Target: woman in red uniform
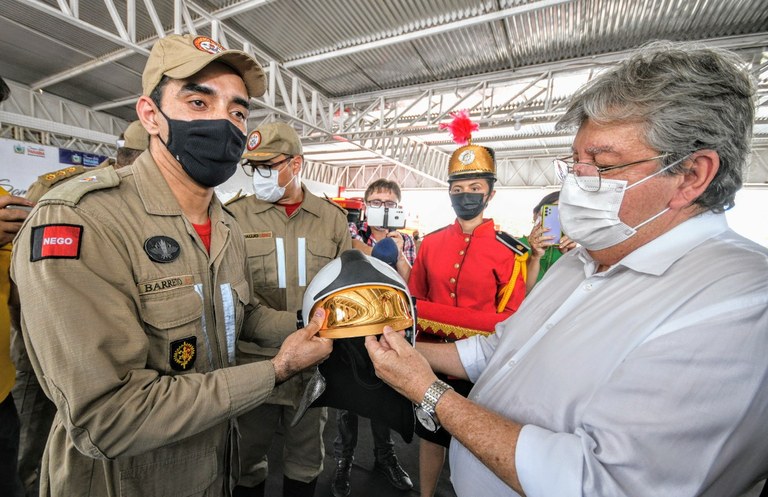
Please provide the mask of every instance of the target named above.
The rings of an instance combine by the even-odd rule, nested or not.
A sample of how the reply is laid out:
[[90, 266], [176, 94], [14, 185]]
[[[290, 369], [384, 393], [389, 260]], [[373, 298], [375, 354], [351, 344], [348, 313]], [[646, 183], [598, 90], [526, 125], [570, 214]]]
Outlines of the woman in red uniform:
[[[424, 237], [410, 275], [409, 286], [412, 296], [417, 297], [418, 332], [416, 341], [455, 341], [477, 334], [493, 334], [495, 324], [505, 319], [517, 310], [525, 295], [525, 276], [526, 247], [507, 235], [496, 231], [493, 219], [483, 219], [483, 211], [494, 195], [495, 163], [493, 150], [469, 143], [453, 152], [449, 166], [449, 190], [451, 202], [457, 217], [454, 223]], [[420, 488], [422, 497], [432, 497], [441, 471], [450, 435], [442, 428], [433, 434], [418, 424], [416, 433], [422, 438], [420, 445]], [[465, 396], [473, 386], [469, 381], [440, 377]], [[461, 137], [452, 129], [455, 140]], [[465, 115], [458, 115], [457, 120], [463, 118], [468, 120]]]

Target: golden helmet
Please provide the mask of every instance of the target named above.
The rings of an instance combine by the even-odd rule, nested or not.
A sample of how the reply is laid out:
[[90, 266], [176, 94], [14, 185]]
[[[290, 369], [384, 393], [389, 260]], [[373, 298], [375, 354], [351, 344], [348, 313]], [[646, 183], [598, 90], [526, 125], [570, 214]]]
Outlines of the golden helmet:
[[395, 330], [406, 330], [406, 336], [413, 336], [415, 312], [406, 283], [393, 268], [384, 262], [354, 249], [342, 252], [339, 258], [335, 259], [322, 268], [308, 285], [304, 295], [302, 312], [304, 323], [308, 323], [316, 310], [322, 307], [325, 311], [325, 318], [318, 336], [328, 338], [347, 338], [379, 334], [383, 332], [384, 326], [390, 326]]

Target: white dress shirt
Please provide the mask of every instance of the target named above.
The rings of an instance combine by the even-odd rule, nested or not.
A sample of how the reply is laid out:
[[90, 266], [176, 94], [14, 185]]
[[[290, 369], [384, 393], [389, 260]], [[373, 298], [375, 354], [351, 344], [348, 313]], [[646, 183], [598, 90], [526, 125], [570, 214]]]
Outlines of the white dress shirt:
[[[597, 265], [582, 247], [571, 252], [557, 262], [513, 316], [498, 325], [496, 334], [456, 342], [461, 361], [475, 386], [468, 398], [524, 426], [517, 444], [516, 465], [520, 482], [528, 497], [623, 496], [703, 496], [720, 497], [744, 494], [768, 473], [768, 250], [730, 231], [723, 214], [707, 213], [689, 220], [633, 252], [606, 271], [596, 274]], [[518, 496], [455, 439], [450, 452], [452, 480], [458, 497]]]

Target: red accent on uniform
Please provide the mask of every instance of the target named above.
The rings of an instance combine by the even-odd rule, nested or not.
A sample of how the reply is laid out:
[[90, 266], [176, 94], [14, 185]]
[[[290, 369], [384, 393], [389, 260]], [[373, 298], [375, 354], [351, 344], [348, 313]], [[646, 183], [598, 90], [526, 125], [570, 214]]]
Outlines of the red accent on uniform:
[[52, 257], [77, 257], [79, 253], [80, 239], [82, 230], [79, 226], [57, 225], [45, 226], [43, 233], [40, 258]]
[[289, 204], [280, 204], [285, 208], [286, 212], [286, 215], [289, 217], [300, 207], [301, 203], [300, 201], [299, 203]]
[[212, 233], [211, 222], [210, 217], [205, 224], [192, 224], [195, 230], [201, 239], [207, 251], [210, 253], [211, 231]]

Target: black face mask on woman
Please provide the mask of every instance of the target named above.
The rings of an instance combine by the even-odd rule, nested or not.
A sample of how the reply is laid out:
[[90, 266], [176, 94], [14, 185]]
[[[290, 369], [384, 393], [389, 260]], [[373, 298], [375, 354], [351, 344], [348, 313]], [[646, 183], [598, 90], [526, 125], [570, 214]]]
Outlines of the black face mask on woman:
[[161, 109], [160, 111], [167, 121], [169, 130], [168, 142], [164, 143], [167, 149], [182, 166], [183, 170], [196, 182], [206, 187], [215, 187], [227, 181], [235, 172], [244, 150], [246, 137], [239, 128], [227, 119], [183, 121], [169, 118]]
[[465, 220], [470, 220], [480, 215], [486, 206], [486, 202], [484, 202], [485, 193], [458, 193], [456, 194], [450, 194], [451, 204], [458, 218]]

